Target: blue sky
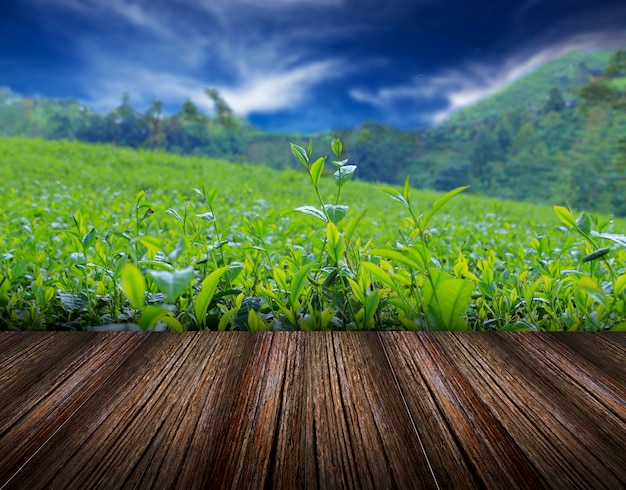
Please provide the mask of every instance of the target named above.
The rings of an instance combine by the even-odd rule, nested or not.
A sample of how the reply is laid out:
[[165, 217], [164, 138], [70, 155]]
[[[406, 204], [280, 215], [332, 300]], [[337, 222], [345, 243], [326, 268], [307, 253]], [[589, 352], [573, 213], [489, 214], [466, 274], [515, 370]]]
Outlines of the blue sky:
[[537, 65], [572, 49], [626, 47], [626, 2], [614, 0], [386, 0], [4, 0], [0, 22], [0, 84], [26, 96], [67, 97], [79, 99], [100, 112], [118, 106], [125, 91], [136, 108], [143, 109], [157, 96], [171, 113], [178, 110], [187, 97], [210, 113], [212, 105], [202, 88], [217, 87], [234, 110], [261, 128], [313, 132], [375, 120], [401, 128], [412, 128], [442, 120], [449, 112], [480, 99]]

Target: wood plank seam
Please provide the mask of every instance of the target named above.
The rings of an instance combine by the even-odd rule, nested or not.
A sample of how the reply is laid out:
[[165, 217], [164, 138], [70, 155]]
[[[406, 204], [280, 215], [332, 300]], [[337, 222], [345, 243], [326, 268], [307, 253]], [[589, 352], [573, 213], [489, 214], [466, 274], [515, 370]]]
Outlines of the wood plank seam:
[[432, 475], [436, 488], [441, 489], [440, 485], [428, 455], [414, 419], [409, 408], [407, 400], [401, 387], [394, 368], [392, 365], [386, 348], [380, 337], [380, 332], [377, 332], [377, 338], [385, 357], [388, 366], [392, 374], [393, 381], [401, 397], [402, 402], [411, 422], [412, 428], [419, 442], [420, 447], [425, 458], [431, 475]]

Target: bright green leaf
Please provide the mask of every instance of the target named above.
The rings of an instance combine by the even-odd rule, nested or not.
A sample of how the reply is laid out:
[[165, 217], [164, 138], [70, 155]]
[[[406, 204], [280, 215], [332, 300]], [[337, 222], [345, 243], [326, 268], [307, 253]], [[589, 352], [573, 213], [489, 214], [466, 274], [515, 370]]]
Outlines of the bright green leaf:
[[369, 262], [364, 261], [359, 265], [366, 271], [376, 278], [384, 284], [390, 287], [395, 290], [397, 286], [394, 281], [392, 276], [376, 264]]
[[366, 327], [370, 325], [373, 321], [374, 316], [378, 308], [381, 298], [381, 293], [379, 289], [375, 289], [366, 297], [365, 306], [365, 312], [364, 323]]
[[185, 289], [193, 278], [194, 268], [193, 266], [181, 270], [167, 271], [150, 271], [149, 273], [157, 285], [160, 291], [166, 295], [169, 302], [174, 303]]
[[403, 264], [411, 268], [416, 269], [421, 269], [420, 264], [413, 259], [409, 258], [405, 252], [382, 248], [378, 248], [371, 250], [371, 254], [380, 257], [384, 258], [389, 259], [397, 263]]
[[352, 178], [357, 168], [357, 165], [346, 165], [340, 167], [333, 175], [336, 186], [340, 188], [341, 187]]
[[146, 281], [144, 276], [140, 270], [136, 266], [131, 263], [127, 263], [122, 270], [120, 278], [120, 283], [122, 290], [134, 309], [141, 309], [144, 305], [144, 297], [146, 290]]
[[614, 285], [614, 292], [615, 296], [619, 296], [625, 289], [626, 291], [626, 274], [623, 274], [623, 275], [616, 279]]
[[291, 150], [293, 154], [304, 166], [308, 168], [309, 166], [309, 160], [310, 162], [309, 156], [305, 150], [301, 147], [292, 143], [291, 144]]
[[95, 228], [93, 227], [92, 226], [91, 230], [82, 237], [82, 244], [85, 249], [89, 249], [94, 243], [96, 239]]
[[346, 215], [350, 207], [343, 205], [325, 205], [325, 209], [330, 219], [330, 221], [336, 224], [340, 222]]
[[312, 206], [301, 206], [297, 208], [295, 208], [296, 211], [313, 216], [325, 222], [327, 222], [328, 221], [325, 214], [320, 210]]
[[310, 172], [311, 178], [313, 183], [316, 188], [319, 186], [319, 182], [324, 169], [324, 165], [325, 163], [326, 157], [319, 157], [310, 167]]
[[577, 224], [576, 221], [569, 210], [564, 207], [555, 205], [553, 208], [559, 219], [565, 224], [570, 227], [577, 228]]
[[229, 268], [229, 265], [215, 270], [203, 280], [200, 291], [196, 297], [194, 305], [194, 312], [197, 320], [200, 327], [203, 327], [206, 318], [207, 310], [212, 300], [218, 284], [222, 276]]
[[334, 261], [337, 262], [341, 259], [345, 250], [345, 241], [342, 235], [341, 237], [338, 230], [334, 223], [331, 222], [327, 224], [327, 234], [328, 246], [329, 254]]
[[407, 203], [410, 202], [410, 177], [411, 176], [407, 175], [403, 188], [402, 196]]
[[169, 312], [163, 307], [154, 305], [150, 305], [143, 309], [142, 313], [140, 317], [137, 322], [143, 331], [149, 330], [165, 315]]
[[422, 229], [426, 229], [428, 224], [434, 215], [449, 201], [457, 195], [468, 188], [470, 186], [461, 186], [463, 187], [458, 187], [448, 192], [436, 200], [429, 211], [427, 211], [422, 219], [420, 224]]
[[460, 279], [450, 279], [439, 283], [437, 287], [437, 297], [442, 319], [447, 329], [452, 330], [456, 330], [465, 329], [465, 324], [461, 317], [471, 302], [474, 290], [474, 286], [471, 281]]
[[314, 266], [313, 262], [302, 266], [292, 279], [290, 287], [290, 302], [293, 306], [299, 298], [303, 291], [308, 281], [308, 275]]

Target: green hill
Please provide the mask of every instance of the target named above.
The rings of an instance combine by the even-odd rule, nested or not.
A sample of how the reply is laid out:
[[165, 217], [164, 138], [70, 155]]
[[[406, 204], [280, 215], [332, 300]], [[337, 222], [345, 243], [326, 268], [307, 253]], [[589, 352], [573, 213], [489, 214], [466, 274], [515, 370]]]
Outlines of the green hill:
[[410, 170], [429, 187], [441, 190], [469, 182], [476, 193], [519, 200], [532, 200], [546, 203], [564, 201], [578, 207], [626, 215], [622, 189], [616, 185], [626, 176], [626, 155], [618, 149], [626, 134], [626, 114], [604, 105], [589, 105], [583, 108], [576, 94], [581, 85], [603, 70], [611, 52], [600, 51], [587, 53], [574, 52], [551, 62], [526, 75], [496, 94], [461, 111], [440, 125], [420, 133], [421, 144]]
[[[581, 108], [577, 90], [603, 70], [612, 54], [609, 50], [588, 52], [573, 52], [544, 64], [491, 96], [460, 111], [438, 126], [418, 131], [401, 131], [376, 123], [368, 123], [356, 128], [346, 128], [311, 137], [316, 149], [335, 136], [342, 139], [346, 156], [360, 165], [354, 178], [400, 184], [408, 174], [416, 187], [443, 191], [470, 183], [472, 193], [501, 198], [550, 204], [566, 202], [575, 207], [621, 216], [625, 215], [626, 150], [619, 152], [620, 144], [626, 149], [626, 114], [601, 105]], [[264, 132], [231, 115], [226, 105], [222, 114], [203, 114], [188, 100], [176, 114], [164, 115], [157, 99], [145, 112], [136, 111], [126, 98], [108, 114], [98, 114], [76, 101], [20, 97], [7, 89], [0, 89], [0, 136], [24, 135], [52, 139], [65, 139], [167, 151], [171, 153], [218, 158], [240, 163], [268, 166], [278, 169], [298, 168], [298, 161], [284, 149], [291, 141], [306, 146], [308, 135]], [[612, 85], [618, 88], [624, 81], [616, 78]], [[219, 100], [219, 93], [208, 91]]]
[[445, 124], [453, 124], [461, 122], [481, 122], [500, 115], [514, 108], [525, 108], [531, 112], [540, 112], [546, 102], [550, 87], [558, 87], [570, 104], [578, 100], [576, 93], [577, 89], [603, 70], [610, 58], [613, 50], [595, 50], [586, 52], [580, 51], [573, 51], [563, 56], [547, 62], [514, 81], [490, 96], [454, 113]]

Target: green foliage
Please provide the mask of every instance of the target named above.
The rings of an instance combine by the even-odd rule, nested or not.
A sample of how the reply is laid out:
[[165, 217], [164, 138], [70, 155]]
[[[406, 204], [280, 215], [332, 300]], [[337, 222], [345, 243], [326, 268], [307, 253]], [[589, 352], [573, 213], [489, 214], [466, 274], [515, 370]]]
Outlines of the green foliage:
[[442, 195], [412, 189], [407, 178], [403, 186], [378, 188], [361, 182], [335, 177], [340, 170], [361, 171], [342, 156], [342, 145], [332, 142], [333, 162], [313, 154], [314, 145], [292, 147], [307, 177], [300, 170], [280, 172], [211, 160], [101, 146], [13, 138], [0, 140], [0, 178], [5, 190], [0, 197], [0, 328], [77, 330], [115, 324], [122, 328], [150, 330], [370, 330], [620, 330], [626, 323], [626, 222], [583, 213], [577, 216], [564, 206], [551, 208], [467, 196], [464, 185]]

